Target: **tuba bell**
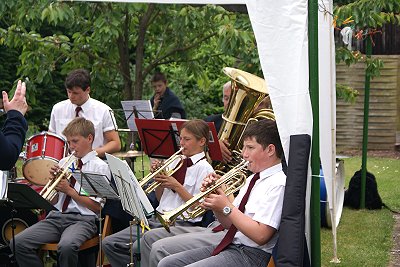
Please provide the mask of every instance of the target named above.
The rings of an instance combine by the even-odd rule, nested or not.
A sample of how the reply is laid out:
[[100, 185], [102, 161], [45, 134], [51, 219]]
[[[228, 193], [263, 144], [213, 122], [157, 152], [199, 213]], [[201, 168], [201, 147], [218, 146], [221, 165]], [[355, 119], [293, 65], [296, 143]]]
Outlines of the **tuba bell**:
[[[239, 163], [241, 159], [235, 155], [240, 155], [243, 144], [242, 135], [244, 131], [250, 123], [263, 119], [268, 119], [275, 120], [275, 117], [271, 107], [266, 81], [259, 77], [244, 71], [234, 68], [226, 67], [223, 70], [226, 75], [230, 77], [231, 81], [231, 95], [228, 104], [228, 106], [222, 116], [223, 120], [221, 127], [218, 134], [218, 139], [228, 141], [228, 148], [232, 153], [233, 159], [230, 163], [226, 164], [221, 163], [214, 165], [214, 169], [222, 172], [226, 172]], [[265, 107], [261, 108], [259, 106], [265, 101]]]

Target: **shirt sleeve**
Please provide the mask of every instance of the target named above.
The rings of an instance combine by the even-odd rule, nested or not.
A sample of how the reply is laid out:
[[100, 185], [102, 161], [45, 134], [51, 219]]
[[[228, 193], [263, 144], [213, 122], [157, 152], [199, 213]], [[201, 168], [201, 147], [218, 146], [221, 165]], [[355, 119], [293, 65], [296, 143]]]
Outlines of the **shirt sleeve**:
[[28, 128], [27, 122], [23, 115], [19, 111], [13, 110], [9, 110], [7, 113], [7, 118], [1, 131], [0, 132], [0, 142], [2, 150], [0, 154], [0, 170], [8, 170], [12, 168], [15, 164], [18, 159], [20, 153], [22, 149], [23, 145], [25, 141], [26, 132]]
[[55, 113], [55, 110], [53, 105], [53, 108], [51, 112], [49, 126], [49, 131], [55, 133], [56, 131]]
[[276, 185], [269, 190], [265, 195], [265, 197], [260, 200], [260, 204], [257, 206], [259, 207], [255, 212], [253, 219], [254, 220], [259, 222], [270, 226], [276, 229], [279, 229], [281, 218], [285, 186], [283, 185]]
[[107, 107], [104, 113], [102, 122], [103, 124], [103, 133], [106, 132], [111, 131], [116, 129], [116, 121], [113, 113], [110, 108]]

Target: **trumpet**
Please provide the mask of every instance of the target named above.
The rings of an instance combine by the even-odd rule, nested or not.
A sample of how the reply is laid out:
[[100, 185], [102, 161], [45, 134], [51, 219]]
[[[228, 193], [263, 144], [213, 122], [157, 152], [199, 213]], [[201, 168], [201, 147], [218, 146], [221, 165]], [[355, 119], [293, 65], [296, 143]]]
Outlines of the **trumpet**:
[[[55, 188], [64, 176], [68, 173], [68, 168], [78, 159], [74, 156], [75, 152], [74, 150], [71, 154], [63, 164], [61, 167], [63, 170], [59, 174], [55, 173], [54, 175], [58, 175], [53, 179], [50, 179], [45, 186], [41, 191], [39, 194], [46, 200], [51, 202], [54, 198], [56, 196], [57, 192]], [[67, 177], [68, 180], [70, 178], [72, 174], [70, 172]]]
[[[176, 172], [182, 165], [184, 161], [184, 159], [183, 155], [181, 155], [183, 148], [181, 148], [178, 151], [165, 161], [158, 168], [151, 172], [142, 179], [139, 184], [142, 188], [146, 187], [144, 191], [147, 195], [157, 188], [160, 184], [159, 182], [154, 181], [154, 178], [158, 175], [165, 175], [170, 176]], [[169, 168], [169, 165], [173, 163], [173, 162], [177, 160], [179, 160], [178, 164], [173, 168]]]
[[[156, 215], [158, 219], [165, 229], [170, 233], [170, 227], [176, 220], [180, 215], [185, 220], [196, 218], [205, 212], [205, 210], [199, 206], [190, 211], [189, 209], [198, 204], [202, 202], [206, 196], [213, 192], [218, 188], [224, 184], [226, 184], [227, 188], [224, 191], [227, 196], [239, 190], [245, 183], [247, 175], [245, 169], [249, 163], [249, 162], [243, 159], [240, 163], [222, 176], [211, 186], [206, 190], [197, 194], [194, 196], [184, 204], [177, 208], [171, 211], [165, 213], [157, 212]], [[185, 211], [188, 215], [184, 216]]]

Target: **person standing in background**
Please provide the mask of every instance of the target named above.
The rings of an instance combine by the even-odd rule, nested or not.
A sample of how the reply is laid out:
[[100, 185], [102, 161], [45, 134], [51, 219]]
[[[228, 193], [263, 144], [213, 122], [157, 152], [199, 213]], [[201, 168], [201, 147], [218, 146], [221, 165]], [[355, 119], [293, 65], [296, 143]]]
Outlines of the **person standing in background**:
[[120, 139], [118, 133], [115, 128], [116, 124], [111, 108], [107, 105], [90, 97], [91, 85], [91, 80], [89, 72], [84, 69], [77, 69], [70, 72], [66, 78], [65, 83], [68, 99], [60, 102], [54, 105], [51, 114], [49, 127], [49, 131], [61, 135], [64, 129], [69, 122], [76, 117], [83, 117], [91, 121], [94, 125], [96, 134], [93, 143], [93, 149], [95, 149], [99, 157], [104, 157], [106, 152], [111, 153], [118, 152], [121, 148]]
[[155, 73], [151, 79], [151, 83], [154, 90], [154, 94], [150, 100], [152, 106], [155, 113], [155, 119], [168, 119], [173, 118], [186, 119], [186, 113], [179, 99], [172, 91], [167, 85], [167, 79], [163, 73]]

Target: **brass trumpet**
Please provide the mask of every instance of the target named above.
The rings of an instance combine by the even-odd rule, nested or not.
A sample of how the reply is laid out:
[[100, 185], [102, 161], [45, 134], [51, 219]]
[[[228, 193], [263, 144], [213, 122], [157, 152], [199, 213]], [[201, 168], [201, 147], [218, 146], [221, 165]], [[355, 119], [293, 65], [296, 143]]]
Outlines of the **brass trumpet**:
[[[245, 169], [249, 162], [243, 159], [240, 163], [222, 176], [210, 187], [206, 191], [198, 193], [189, 200], [184, 204], [177, 208], [171, 211], [163, 213], [159, 212], [155, 212], [157, 217], [160, 222], [169, 233], [170, 231], [170, 225], [174, 223], [179, 216], [182, 216], [184, 220], [193, 219], [205, 212], [205, 210], [199, 206], [198, 206], [191, 211], [189, 209], [198, 204], [202, 202], [206, 196], [213, 192], [218, 188], [226, 183], [227, 187], [224, 192], [227, 196], [239, 190], [245, 183], [247, 175]], [[184, 216], [185, 211], [188, 215]]]
[[[57, 194], [57, 192], [55, 188], [64, 176], [68, 173], [68, 169], [73, 163], [77, 161], [77, 158], [74, 156], [75, 152], [74, 150], [71, 154], [63, 164], [61, 167], [63, 170], [54, 179], [50, 179], [45, 186], [41, 191], [39, 194], [46, 200], [51, 202]], [[72, 174], [70, 172], [67, 177], [68, 180], [70, 178]]]
[[[165, 175], [170, 176], [176, 172], [182, 165], [184, 161], [184, 159], [183, 155], [181, 155], [183, 148], [179, 150], [169, 158], [165, 161], [155, 170], [151, 172], [142, 179], [139, 184], [142, 188], [146, 187], [144, 190], [146, 194], [148, 194], [155, 190], [160, 184], [159, 182], [154, 181], [154, 178], [158, 175]], [[169, 165], [176, 161], [176, 160], [180, 160], [177, 165], [173, 168], [169, 168]], [[148, 185], [147, 187], [145, 186]]]

